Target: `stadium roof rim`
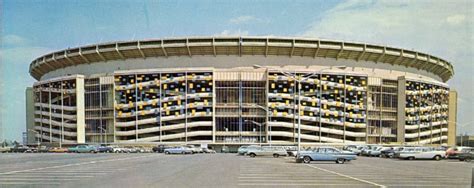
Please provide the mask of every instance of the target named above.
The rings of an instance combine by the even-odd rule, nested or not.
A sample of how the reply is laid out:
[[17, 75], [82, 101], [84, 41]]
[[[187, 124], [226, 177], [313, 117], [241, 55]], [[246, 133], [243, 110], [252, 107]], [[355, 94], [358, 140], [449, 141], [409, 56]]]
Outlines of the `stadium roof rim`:
[[213, 56], [222, 55], [235, 55], [239, 56], [248, 55], [279, 56], [286, 56], [290, 57], [297, 56], [314, 58], [321, 57], [325, 58], [346, 59], [358, 61], [365, 61], [410, 67], [429, 72], [439, 76], [445, 82], [451, 78], [454, 74], [453, 66], [446, 60], [428, 54], [406, 49], [363, 43], [300, 37], [251, 36], [218, 36], [214, 37], [189, 37], [154, 39], [110, 42], [65, 49], [47, 54], [36, 59], [30, 64], [29, 71], [31, 76], [38, 80], [45, 74], [51, 71], [65, 67], [104, 61], [134, 58], [165, 57], [172, 56], [184, 56], [209, 55]]

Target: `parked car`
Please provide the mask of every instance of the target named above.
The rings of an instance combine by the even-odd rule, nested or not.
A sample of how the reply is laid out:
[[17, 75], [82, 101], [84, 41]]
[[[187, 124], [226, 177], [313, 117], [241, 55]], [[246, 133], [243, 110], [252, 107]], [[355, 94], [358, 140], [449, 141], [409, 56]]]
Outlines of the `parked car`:
[[39, 146], [36, 148], [36, 152], [41, 153], [45, 153], [50, 152], [48, 151], [52, 148], [51, 147], [45, 146]]
[[343, 153], [342, 151], [336, 148], [332, 147], [319, 147], [309, 151], [302, 151], [298, 153], [296, 158], [296, 162], [301, 163], [301, 162], [305, 163], [309, 163], [312, 161], [334, 161], [338, 163], [342, 164], [347, 161], [356, 160], [356, 155], [348, 154]]
[[109, 146], [112, 148], [112, 152], [115, 153], [125, 153], [125, 151], [126, 149], [122, 147], [118, 146], [114, 146], [116, 145], [112, 146]]
[[98, 152], [105, 153], [109, 153], [113, 152], [113, 148], [112, 147], [105, 144], [103, 144], [96, 146], [98, 151]]
[[190, 148], [193, 152], [194, 153], [203, 153], [203, 149], [200, 147], [199, 147], [192, 145], [188, 145], [184, 146]]
[[375, 145], [368, 145], [362, 149], [360, 153], [361, 156], [369, 156], [369, 153], [373, 150], [377, 149], [377, 148], [381, 146]]
[[33, 152], [33, 150], [27, 146], [21, 145], [16, 145], [10, 149], [11, 152], [18, 153], [22, 153]]
[[193, 150], [191, 148], [182, 146], [180, 147], [168, 148], [164, 150], [164, 153], [167, 154], [194, 154]]
[[381, 151], [381, 157], [388, 158], [394, 158], [396, 154], [397, 153], [403, 149], [403, 147], [392, 147], [389, 149]]
[[239, 155], [246, 155], [248, 150], [250, 149], [259, 148], [262, 146], [254, 145], [243, 145], [245, 146], [241, 146], [237, 149], [239, 150], [237, 151]]
[[154, 152], [161, 153], [163, 153], [165, 149], [169, 148], [173, 148], [172, 147], [164, 145], [159, 145], [152, 148], [153, 153]]
[[247, 155], [251, 156], [249, 157], [264, 156], [272, 156], [276, 158], [277, 158], [280, 156], [286, 156], [288, 155], [285, 149], [281, 147], [259, 147], [257, 148], [251, 148], [247, 151]]
[[216, 153], [216, 151], [211, 149], [205, 148], [203, 148], [203, 152], [205, 153], [209, 153], [214, 154]]
[[97, 153], [98, 151], [97, 147], [96, 146], [88, 145], [79, 145], [77, 146], [68, 148], [68, 152], [81, 153]]
[[401, 152], [400, 150], [399, 158], [402, 159], [414, 160], [415, 159], [429, 159], [440, 160], [446, 156], [446, 155], [445, 151], [440, 151], [430, 147], [407, 147], [409, 148], [404, 148]]
[[468, 151], [473, 150], [474, 148], [470, 147], [453, 147], [446, 150], [446, 158], [451, 159], [458, 159], [458, 154], [467, 152]]
[[470, 162], [473, 158], [474, 160], [474, 149], [472, 149], [466, 152], [460, 153], [458, 155], [459, 160], [462, 161]]
[[6, 153], [11, 152], [11, 148], [9, 147], [0, 147], [0, 153]]
[[381, 156], [383, 151], [389, 150], [392, 148], [388, 147], [377, 147], [377, 148], [378, 149], [372, 150], [367, 154], [371, 157], [379, 157]]
[[64, 153], [68, 152], [68, 148], [53, 147], [51, 148], [49, 148], [48, 152], [55, 153]]
[[361, 155], [362, 150], [368, 149], [368, 147], [364, 145], [360, 145], [355, 148], [349, 148], [349, 152], [350, 151], [357, 155]]
[[136, 147], [130, 146], [125, 146], [123, 149], [125, 153], [138, 153], [138, 149]]

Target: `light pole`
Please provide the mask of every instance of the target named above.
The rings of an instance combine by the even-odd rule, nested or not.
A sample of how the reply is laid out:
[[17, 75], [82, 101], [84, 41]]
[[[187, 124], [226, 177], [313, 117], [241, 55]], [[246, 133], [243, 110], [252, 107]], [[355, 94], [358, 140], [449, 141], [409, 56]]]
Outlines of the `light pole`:
[[103, 132], [105, 136], [104, 137], [105, 144], [107, 144], [107, 137], [106, 130], [101, 127], [97, 127], [101, 130], [101, 136], [102, 138], [102, 134]]
[[[27, 131], [34, 132], [32, 133], [39, 134], [39, 132], [32, 129], [27, 129]], [[40, 144], [39, 138], [36, 137], [36, 134], [35, 137], [37, 141], [37, 146], [41, 145]]]
[[[271, 127], [267, 122], [266, 126], [267, 124], [267, 128], [269, 135], [269, 137], [268, 142], [270, 147], [272, 146], [271, 139]], [[268, 109], [268, 105], [265, 107], [258, 105], [254, 105], [254, 106], [259, 108], [265, 111], [266, 115], [269, 116], [270, 114], [269, 110]], [[262, 123], [262, 125], [264, 124], [266, 123]]]
[[246, 120], [243, 122], [250, 122], [258, 126], [259, 126], [259, 141], [260, 145], [262, 144], [262, 140], [261, 129], [264, 123], [259, 123], [252, 120]]
[[298, 110], [298, 144], [297, 149], [298, 147], [298, 153], [300, 152], [301, 144], [301, 112], [300, 114], [301, 106], [301, 82], [305, 81], [313, 76], [317, 74], [319, 74], [320, 87], [320, 95], [321, 95], [319, 100], [320, 102], [320, 112], [319, 110], [320, 118], [319, 120], [320, 124], [320, 135], [319, 139], [321, 140], [321, 100], [322, 96], [321, 92], [322, 92], [321, 86], [322, 88], [321, 79], [323, 70], [325, 70], [333, 68], [337, 68], [343, 70], [347, 67], [345, 66], [335, 66], [322, 69], [314, 72], [308, 73], [302, 76], [298, 76], [294, 73], [284, 72], [280, 70], [274, 69], [267, 67], [258, 65], [254, 65], [252, 66], [256, 69], [261, 68], [266, 68], [268, 73], [268, 70], [274, 70], [279, 72], [284, 75], [293, 79], [298, 83], [298, 106], [297, 104]]

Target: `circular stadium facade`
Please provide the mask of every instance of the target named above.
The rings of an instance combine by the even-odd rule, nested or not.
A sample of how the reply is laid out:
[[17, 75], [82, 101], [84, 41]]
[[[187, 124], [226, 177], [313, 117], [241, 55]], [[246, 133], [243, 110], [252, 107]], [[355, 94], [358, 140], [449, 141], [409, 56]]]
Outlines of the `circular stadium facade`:
[[150, 143], [228, 145], [255, 144], [295, 145], [298, 139], [298, 125], [301, 131], [301, 141], [303, 145], [327, 143], [351, 144], [366, 143], [389, 144], [424, 144], [445, 145], [454, 143], [456, 95], [451, 91], [446, 83], [454, 74], [452, 65], [443, 59], [416, 51], [369, 44], [305, 38], [271, 37], [191, 37], [105, 43], [57, 51], [38, 58], [30, 64], [30, 73], [37, 81], [31, 91], [32, 102], [28, 104], [34, 111], [28, 128], [40, 142], [69, 144], [88, 143], [146, 144]]

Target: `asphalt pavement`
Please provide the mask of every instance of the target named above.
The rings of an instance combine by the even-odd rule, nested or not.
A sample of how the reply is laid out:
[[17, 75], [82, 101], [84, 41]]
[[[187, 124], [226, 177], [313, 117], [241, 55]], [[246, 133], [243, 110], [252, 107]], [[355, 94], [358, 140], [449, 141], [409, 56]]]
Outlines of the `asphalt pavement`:
[[0, 154], [0, 187], [70, 187], [74, 188], [91, 187], [189, 187], [197, 188], [206, 187], [471, 187], [473, 163], [460, 162], [453, 160], [431, 161], [407, 161], [403, 160], [360, 157], [356, 160], [343, 164], [337, 164], [333, 162], [313, 162], [309, 164], [294, 163], [294, 158], [288, 157], [274, 158], [270, 157], [260, 158], [253, 158], [231, 154], [166, 155], [153, 153], [135, 154], [72, 154], [34, 153], [16, 154]]

